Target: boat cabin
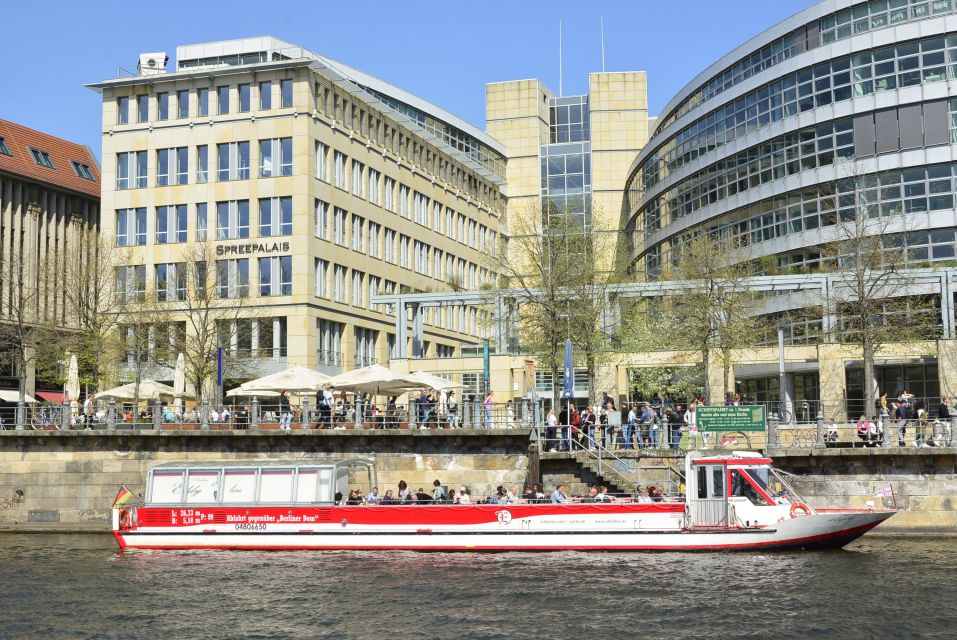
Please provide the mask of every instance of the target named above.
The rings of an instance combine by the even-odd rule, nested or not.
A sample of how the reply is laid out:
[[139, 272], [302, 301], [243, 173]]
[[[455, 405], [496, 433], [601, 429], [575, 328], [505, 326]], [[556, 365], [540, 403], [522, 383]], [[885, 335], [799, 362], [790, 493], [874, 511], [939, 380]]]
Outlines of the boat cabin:
[[779, 472], [771, 466], [771, 459], [752, 452], [734, 452], [731, 456], [715, 457], [696, 457], [693, 452], [686, 457], [686, 491], [691, 526], [699, 528], [748, 527], [769, 524], [790, 516], [791, 504], [805, 504]]
[[334, 504], [337, 493], [341, 495], [347, 493], [350, 485], [359, 484], [373, 486], [377, 484], [374, 461], [365, 459], [351, 459], [318, 463], [301, 461], [265, 465], [233, 463], [221, 465], [193, 465], [174, 464], [152, 467], [148, 473], [145, 497], [145, 506], [202, 505], [249, 505]]

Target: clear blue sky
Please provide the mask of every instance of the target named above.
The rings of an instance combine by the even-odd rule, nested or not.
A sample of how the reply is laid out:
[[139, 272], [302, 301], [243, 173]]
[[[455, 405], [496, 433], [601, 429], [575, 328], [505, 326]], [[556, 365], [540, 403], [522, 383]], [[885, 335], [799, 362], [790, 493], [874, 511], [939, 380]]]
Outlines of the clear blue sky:
[[100, 155], [100, 97], [82, 85], [118, 76], [118, 67], [134, 69], [139, 52], [167, 51], [173, 59], [176, 45], [271, 34], [354, 66], [423, 97], [484, 129], [484, 86], [486, 82], [538, 77], [558, 92], [558, 22], [564, 25], [564, 94], [585, 93], [588, 73], [600, 70], [599, 16], [604, 16], [606, 70], [647, 70], [650, 114], [656, 115], [672, 96], [706, 66], [751, 37], [811, 4], [813, 0], [640, 0], [600, 2], [519, 0], [366, 2], [229, 2], [165, 0], [157, 3], [9, 1], [3, 7], [3, 46], [0, 57], [0, 117], [87, 145]]

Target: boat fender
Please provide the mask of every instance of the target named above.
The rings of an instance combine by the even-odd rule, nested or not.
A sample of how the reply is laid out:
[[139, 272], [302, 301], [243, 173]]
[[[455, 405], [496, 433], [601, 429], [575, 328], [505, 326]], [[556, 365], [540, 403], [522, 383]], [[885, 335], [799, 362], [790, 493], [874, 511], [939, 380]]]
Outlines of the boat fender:
[[795, 518], [798, 510], [804, 511], [804, 515], [811, 515], [811, 510], [809, 506], [802, 502], [796, 502], [791, 504], [790, 511], [791, 518]]
[[130, 517], [129, 512], [125, 509], [119, 509], [119, 526], [121, 529], [125, 529], [129, 527], [130, 523]]

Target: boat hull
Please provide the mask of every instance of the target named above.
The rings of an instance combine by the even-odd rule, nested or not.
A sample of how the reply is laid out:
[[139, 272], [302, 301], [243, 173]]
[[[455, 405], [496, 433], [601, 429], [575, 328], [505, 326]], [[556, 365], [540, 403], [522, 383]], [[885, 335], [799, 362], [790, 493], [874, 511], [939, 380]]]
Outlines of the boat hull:
[[685, 552], [805, 549], [833, 549], [842, 547], [893, 515], [893, 511], [833, 510], [783, 519], [771, 526], [691, 529], [684, 526], [684, 505], [679, 503], [650, 504], [534, 505], [295, 507], [240, 509], [206, 508], [185, 509], [148, 507], [139, 509], [127, 526], [119, 526], [120, 516], [115, 517], [114, 535], [123, 549], [362, 550], [459, 551], [681, 551]]

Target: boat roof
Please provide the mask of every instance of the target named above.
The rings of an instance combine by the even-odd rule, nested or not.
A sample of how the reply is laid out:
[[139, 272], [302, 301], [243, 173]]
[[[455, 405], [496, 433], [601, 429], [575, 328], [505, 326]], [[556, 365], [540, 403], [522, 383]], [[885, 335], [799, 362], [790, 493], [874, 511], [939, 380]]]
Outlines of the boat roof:
[[178, 469], [186, 468], [195, 469], [201, 469], [233, 467], [279, 468], [315, 466], [344, 466], [358, 464], [368, 466], [374, 466], [376, 461], [372, 458], [351, 458], [347, 459], [290, 459], [267, 461], [223, 460], [168, 462], [152, 466], [149, 470]]
[[734, 451], [729, 455], [700, 457], [692, 459], [692, 464], [719, 464], [738, 465], [771, 464], [772, 459], [756, 452], [742, 451]]

